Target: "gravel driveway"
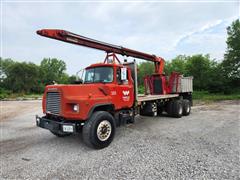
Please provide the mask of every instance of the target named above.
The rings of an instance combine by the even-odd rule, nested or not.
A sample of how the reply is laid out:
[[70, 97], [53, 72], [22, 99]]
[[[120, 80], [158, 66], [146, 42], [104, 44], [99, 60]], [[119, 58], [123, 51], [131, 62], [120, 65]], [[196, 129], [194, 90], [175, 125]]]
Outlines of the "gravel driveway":
[[193, 107], [192, 115], [179, 119], [162, 116], [154, 118], [144, 117], [136, 117], [136, 124], [118, 128], [116, 134], [115, 139], [109, 147], [101, 150], [94, 150], [87, 147], [83, 144], [81, 134], [63, 138], [57, 138], [46, 130], [35, 127], [35, 114], [41, 114], [41, 102], [37, 101], [26, 101], [24, 102], [1, 102], [2, 110], [0, 124], [1, 131], [0, 142], [0, 150], [1, 170], [0, 179], [171, 179], [197, 179], [201, 178], [210, 179], [240, 179], [240, 159], [240, 147], [239, 143], [240, 137], [240, 101], [225, 101], [212, 104]]

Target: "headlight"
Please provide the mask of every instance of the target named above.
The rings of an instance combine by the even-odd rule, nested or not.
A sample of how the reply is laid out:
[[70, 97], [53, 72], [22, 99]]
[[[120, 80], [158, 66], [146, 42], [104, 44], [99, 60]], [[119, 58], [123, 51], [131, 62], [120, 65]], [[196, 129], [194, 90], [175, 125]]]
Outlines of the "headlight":
[[79, 104], [73, 104], [73, 111], [75, 112], [79, 112]]

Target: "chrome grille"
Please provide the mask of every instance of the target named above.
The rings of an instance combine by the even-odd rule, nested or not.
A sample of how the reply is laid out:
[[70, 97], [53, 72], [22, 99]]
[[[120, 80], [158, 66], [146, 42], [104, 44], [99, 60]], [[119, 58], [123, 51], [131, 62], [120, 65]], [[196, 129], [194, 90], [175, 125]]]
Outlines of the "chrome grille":
[[47, 93], [46, 104], [46, 109], [47, 113], [50, 113], [58, 115], [60, 114], [61, 100], [61, 96], [59, 92], [49, 92]]

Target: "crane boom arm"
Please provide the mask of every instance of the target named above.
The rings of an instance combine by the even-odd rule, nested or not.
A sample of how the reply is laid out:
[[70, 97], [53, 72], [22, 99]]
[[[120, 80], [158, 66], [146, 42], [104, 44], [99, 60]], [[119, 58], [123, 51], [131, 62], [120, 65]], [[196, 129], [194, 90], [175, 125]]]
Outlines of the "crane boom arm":
[[112, 52], [113, 53], [119, 54], [125, 56], [132, 57], [154, 62], [155, 64], [155, 73], [163, 74], [164, 63], [164, 59], [160, 57], [130, 49], [124, 47], [111, 44], [103, 42], [89, 38], [69, 32], [64, 30], [52, 29], [43, 29], [37, 31], [37, 34], [50, 38], [74, 44], [83, 46], [100, 50], [105, 51], [108, 53]]

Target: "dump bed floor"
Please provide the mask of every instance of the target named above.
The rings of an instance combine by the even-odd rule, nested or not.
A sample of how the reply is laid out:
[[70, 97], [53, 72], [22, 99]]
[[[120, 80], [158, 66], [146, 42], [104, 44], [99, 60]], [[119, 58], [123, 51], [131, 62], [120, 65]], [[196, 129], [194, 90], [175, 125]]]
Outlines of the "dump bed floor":
[[137, 100], [138, 98], [138, 102], [141, 102], [154, 100], [163, 99], [176, 97], [180, 96], [178, 94], [174, 94], [160, 95], [140, 95], [139, 93]]

